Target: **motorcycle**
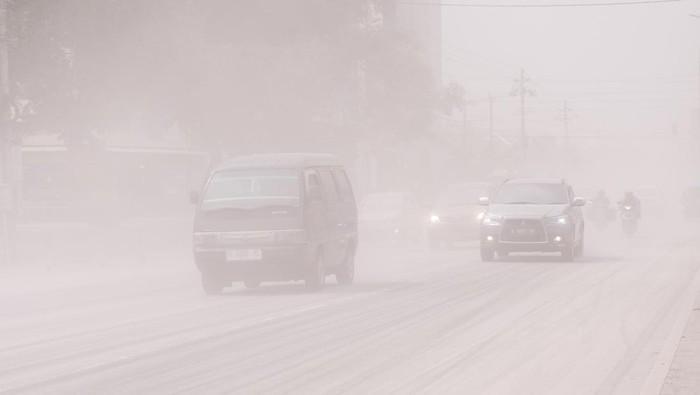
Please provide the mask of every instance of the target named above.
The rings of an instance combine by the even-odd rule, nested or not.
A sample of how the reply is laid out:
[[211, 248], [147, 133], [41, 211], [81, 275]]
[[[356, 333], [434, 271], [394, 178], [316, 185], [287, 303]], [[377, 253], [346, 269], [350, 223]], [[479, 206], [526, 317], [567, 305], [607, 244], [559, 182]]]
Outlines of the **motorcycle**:
[[637, 228], [638, 216], [633, 206], [626, 204], [622, 204], [620, 208], [620, 217], [623, 231], [626, 235], [630, 236], [637, 232]]

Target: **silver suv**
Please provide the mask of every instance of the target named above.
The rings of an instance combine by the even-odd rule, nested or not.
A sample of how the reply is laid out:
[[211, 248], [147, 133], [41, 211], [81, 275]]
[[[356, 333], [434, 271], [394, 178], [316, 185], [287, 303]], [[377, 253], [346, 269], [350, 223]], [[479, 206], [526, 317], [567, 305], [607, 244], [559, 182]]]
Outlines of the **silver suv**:
[[562, 179], [513, 179], [505, 182], [496, 189], [490, 198], [480, 198], [480, 204], [488, 206], [481, 222], [480, 250], [482, 261], [492, 261], [497, 255], [505, 256], [513, 252], [560, 252], [564, 261], [572, 261], [574, 257], [582, 255], [584, 246], [584, 221], [581, 208], [585, 203], [585, 199], [575, 197], [572, 187]]

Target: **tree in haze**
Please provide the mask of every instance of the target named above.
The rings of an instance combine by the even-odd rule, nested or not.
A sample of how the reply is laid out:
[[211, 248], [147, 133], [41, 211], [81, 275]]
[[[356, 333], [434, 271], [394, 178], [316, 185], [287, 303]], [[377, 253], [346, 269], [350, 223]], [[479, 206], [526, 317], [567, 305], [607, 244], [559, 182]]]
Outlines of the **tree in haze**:
[[60, 132], [68, 144], [86, 141], [97, 132], [117, 133], [134, 130], [158, 136], [178, 129], [188, 135], [194, 146], [209, 149], [225, 148], [230, 151], [303, 149], [302, 142], [315, 141], [319, 147], [351, 143], [369, 134], [417, 135], [425, 131], [436, 103], [427, 67], [406, 37], [391, 31], [373, 28], [375, 4], [372, 0], [318, 0], [267, 2], [233, 2], [221, 0], [135, 0], [130, 2], [95, 0], [15, 0], [11, 1], [11, 75], [16, 87], [32, 100], [36, 113], [27, 129]]

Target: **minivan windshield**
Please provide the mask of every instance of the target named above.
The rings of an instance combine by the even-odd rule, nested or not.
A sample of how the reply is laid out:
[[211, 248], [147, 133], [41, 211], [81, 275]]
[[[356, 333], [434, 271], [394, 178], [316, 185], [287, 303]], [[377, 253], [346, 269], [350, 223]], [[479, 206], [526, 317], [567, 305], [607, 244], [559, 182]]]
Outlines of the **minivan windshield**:
[[226, 170], [215, 173], [209, 181], [202, 199], [202, 210], [212, 210], [225, 208], [242, 209], [251, 209], [280, 206], [287, 207], [299, 207], [301, 186], [299, 172], [292, 169], [273, 169], [247, 170]]
[[492, 202], [496, 204], [568, 204], [567, 188], [563, 184], [529, 183], [516, 183], [508, 184], [502, 185], [498, 190]]

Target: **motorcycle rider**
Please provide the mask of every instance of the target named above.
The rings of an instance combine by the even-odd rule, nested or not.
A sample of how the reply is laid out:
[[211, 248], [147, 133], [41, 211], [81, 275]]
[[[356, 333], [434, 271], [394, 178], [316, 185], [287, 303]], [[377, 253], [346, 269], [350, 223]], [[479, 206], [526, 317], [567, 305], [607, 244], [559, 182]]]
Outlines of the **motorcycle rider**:
[[639, 199], [635, 196], [632, 191], [626, 191], [623, 199], [618, 203], [621, 209], [625, 207], [631, 207], [631, 210], [634, 215], [635, 219], [641, 218], [641, 204]]

